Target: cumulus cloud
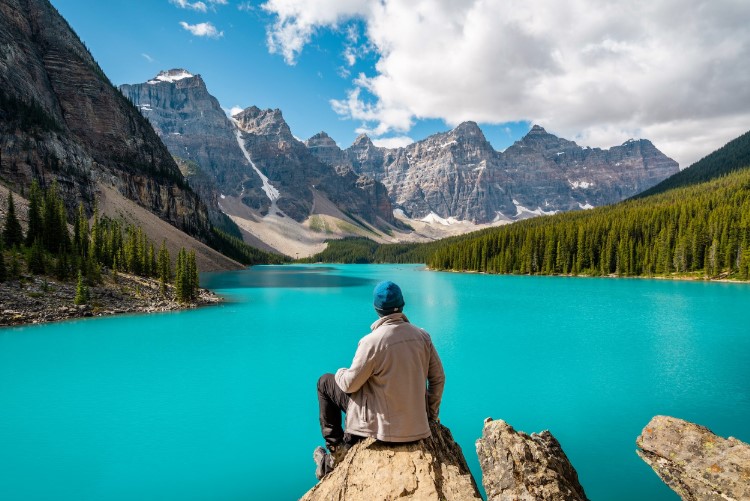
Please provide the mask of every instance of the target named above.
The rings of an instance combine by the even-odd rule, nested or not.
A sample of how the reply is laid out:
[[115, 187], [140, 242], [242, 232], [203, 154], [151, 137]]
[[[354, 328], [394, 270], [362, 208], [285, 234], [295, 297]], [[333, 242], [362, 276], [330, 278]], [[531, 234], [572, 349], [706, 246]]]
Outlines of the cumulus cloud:
[[[268, 47], [292, 65], [319, 29], [340, 29], [353, 21], [364, 23], [367, 41], [379, 57], [372, 74], [355, 76], [348, 94], [330, 102], [335, 112], [363, 123], [361, 129], [378, 135], [408, 132], [418, 118], [439, 118], [453, 126], [465, 120], [497, 124], [520, 121], [538, 123], [560, 135], [593, 146], [609, 147], [632, 137], [646, 137], [685, 166], [748, 129], [750, 115], [750, 10], [739, 0], [607, 0], [535, 0], [422, 0], [416, 3], [410, 0], [269, 0], [261, 7], [276, 17], [268, 32]], [[356, 53], [343, 51], [346, 64], [356, 62]]]
[[191, 25], [183, 21], [179, 23], [184, 29], [188, 31], [195, 36], [201, 37], [214, 38], [219, 38], [223, 36], [223, 31], [218, 31], [216, 27], [212, 23], [208, 22], [200, 23], [193, 25]]
[[271, 52], [281, 54], [288, 64], [295, 64], [297, 58], [304, 47], [311, 39], [315, 32], [322, 27], [338, 27], [341, 23], [357, 17], [367, 16], [372, 0], [269, 0], [261, 6], [266, 11], [277, 16], [276, 22], [268, 28], [267, 37], [268, 48]]
[[208, 6], [202, 1], [190, 2], [186, 0], [170, 0], [170, 4], [171, 3], [181, 8], [194, 10], [202, 12], [207, 12]]
[[375, 146], [389, 148], [400, 148], [405, 147], [413, 143], [414, 141], [411, 137], [405, 136], [398, 136], [394, 137], [381, 138], [373, 139], [372, 141]]
[[206, 13], [210, 5], [213, 11], [216, 5], [227, 5], [229, 1], [225, 0], [207, 0], [209, 5], [202, 1], [191, 2], [187, 0], [170, 0], [170, 4], [171, 3], [181, 8], [186, 9], [194, 10]]

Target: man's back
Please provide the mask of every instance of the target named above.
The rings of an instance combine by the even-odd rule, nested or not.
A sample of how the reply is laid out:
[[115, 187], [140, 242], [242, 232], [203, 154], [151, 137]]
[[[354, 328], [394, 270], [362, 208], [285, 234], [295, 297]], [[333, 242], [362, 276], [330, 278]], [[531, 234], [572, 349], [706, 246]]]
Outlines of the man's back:
[[[340, 369], [336, 374], [336, 384], [351, 397], [346, 416], [346, 428], [348, 433], [365, 436], [371, 436], [383, 441], [406, 442], [430, 436], [428, 417], [436, 419], [444, 383], [444, 376], [442, 365], [429, 336], [426, 332], [412, 325], [402, 313], [395, 313], [381, 318], [372, 325], [372, 332], [361, 339], [351, 367], [347, 369]], [[425, 381], [430, 381], [427, 403]]]

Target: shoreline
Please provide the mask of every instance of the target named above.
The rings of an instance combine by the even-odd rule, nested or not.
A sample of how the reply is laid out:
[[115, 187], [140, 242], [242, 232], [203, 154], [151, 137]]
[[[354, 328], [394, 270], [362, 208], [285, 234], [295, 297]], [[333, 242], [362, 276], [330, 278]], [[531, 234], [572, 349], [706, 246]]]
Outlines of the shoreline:
[[129, 314], [163, 312], [183, 310], [220, 304], [225, 299], [206, 289], [199, 289], [198, 301], [191, 303], [179, 303], [173, 299], [173, 285], [168, 285], [167, 298], [161, 297], [158, 280], [136, 276], [125, 273], [119, 273], [116, 281], [109, 275], [102, 276], [102, 283], [89, 287], [90, 299], [89, 303], [84, 305], [74, 305], [76, 282], [62, 282], [49, 277], [25, 275], [15, 280], [0, 283], [0, 333], [4, 327], [18, 327], [77, 319]]
[[650, 276], [641, 275], [635, 276], [619, 276], [615, 274], [604, 275], [568, 274], [530, 274], [508, 273], [492, 273], [480, 271], [466, 270], [432, 269], [425, 265], [424, 271], [453, 273], [474, 274], [493, 276], [509, 276], [542, 277], [581, 278], [632, 279], [641, 279], [662, 280], [715, 283], [721, 283], [750, 284], [750, 279], [746, 280], [730, 278], [713, 278], [702, 276], [679, 275], [675, 276], [656, 275]]

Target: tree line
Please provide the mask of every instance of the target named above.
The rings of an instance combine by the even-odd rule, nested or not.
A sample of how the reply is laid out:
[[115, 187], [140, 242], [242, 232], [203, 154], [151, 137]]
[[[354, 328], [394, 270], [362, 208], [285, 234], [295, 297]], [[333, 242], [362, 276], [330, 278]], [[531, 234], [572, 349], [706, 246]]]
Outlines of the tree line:
[[750, 278], [750, 169], [744, 169], [705, 183], [672, 190], [656, 195], [590, 211], [569, 213], [529, 220], [469, 235], [436, 248], [427, 261], [429, 268], [496, 273], [585, 275], [647, 276], [677, 274], [713, 277], [725, 276], [746, 279]]
[[[63, 281], [78, 276], [77, 302], [85, 302], [87, 298], [87, 286], [102, 283], [102, 270], [107, 270], [115, 281], [119, 272], [159, 279], [162, 296], [167, 297], [168, 284], [174, 283], [174, 298], [181, 302], [194, 301], [198, 296], [199, 282], [195, 253], [182, 248], [179, 252], [174, 267], [164, 240], [158, 251], [140, 226], [128, 225], [107, 217], [101, 217], [95, 207], [93, 218], [89, 219], [81, 203], [72, 222], [73, 231], [71, 235], [66, 209], [55, 182], [47, 189], [43, 189], [34, 180], [28, 194], [28, 227], [25, 235], [18, 219], [12, 192], [9, 192], [7, 211], [0, 242], [0, 281], [20, 276], [23, 261], [29, 273], [36, 275], [52, 275]], [[10, 263], [5, 262], [7, 253]]]
[[669, 190], [658, 194], [588, 211], [579, 211], [532, 219], [424, 244], [380, 244], [364, 238], [350, 238], [330, 242], [327, 249], [303, 262], [376, 263], [426, 263], [431, 269], [511, 274], [617, 276], [660, 276], [679, 275], [714, 278], [723, 277], [750, 279], [750, 168], [734, 170], [711, 181]]

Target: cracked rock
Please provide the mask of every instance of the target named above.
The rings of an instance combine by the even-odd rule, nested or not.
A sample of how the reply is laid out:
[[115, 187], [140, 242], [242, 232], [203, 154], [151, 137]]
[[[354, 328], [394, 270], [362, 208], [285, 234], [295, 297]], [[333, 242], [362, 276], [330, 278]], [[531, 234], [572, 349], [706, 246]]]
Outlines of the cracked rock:
[[750, 499], [750, 445], [731, 437], [727, 439], [718, 436], [705, 427], [668, 416], [655, 416], [643, 430], [636, 442], [640, 450], [636, 452], [645, 462], [651, 466], [660, 478], [685, 501], [737, 501]]

